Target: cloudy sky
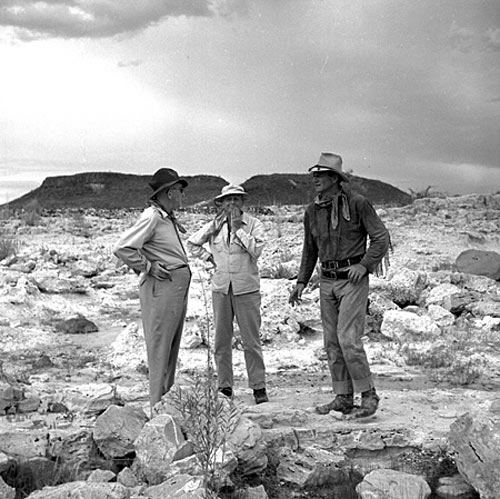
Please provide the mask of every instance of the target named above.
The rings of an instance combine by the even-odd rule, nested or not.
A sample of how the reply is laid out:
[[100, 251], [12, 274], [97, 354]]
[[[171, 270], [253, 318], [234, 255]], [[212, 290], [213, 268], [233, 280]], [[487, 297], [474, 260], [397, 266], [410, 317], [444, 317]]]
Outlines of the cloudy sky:
[[324, 150], [342, 154], [345, 168], [360, 176], [382, 179], [406, 191], [428, 187], [447, 193], [500, 192], [500, 6], [496, 0], [0, 0], [0, 204], [39, 186], [45, 177], [88, 171], [108, 171], [148, 174], [163, 166], [172, 166], [185, 175], [214, 174], [239, 183], [256, 174], [278, 172], [306, 172]]

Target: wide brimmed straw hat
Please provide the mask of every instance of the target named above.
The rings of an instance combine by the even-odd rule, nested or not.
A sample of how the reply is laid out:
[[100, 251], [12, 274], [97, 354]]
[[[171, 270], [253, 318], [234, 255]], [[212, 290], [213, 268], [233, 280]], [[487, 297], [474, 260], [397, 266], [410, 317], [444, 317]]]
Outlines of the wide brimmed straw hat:
[[169, 168], [161, 168], [154, 174], [149, 184], [153, 191], [150, 197], [152, 198], [161, 191], [168, 188], [177, 183], [181, 183], [183, 187], [187, 187], [188, 183], [184, 177], [179, 177], [178, 173], [174, 170]]
[[342, 157], [334, 153], [328, 152], [322, 152], [319, 160], [317, 164], [309, 168], [310, 173], [325, 171], [329, 171], [333, 172], [339, 176], [344, 182], [349, 182], [349, 178], [342, 172]]
[[229, 184], [223, 187], [220, 194], [214, 198], [214, 204], [220, 205], [223, 199], [228, 196], [233, 195], [238, 195], [243, 197], [249, 195], [241, 186]]

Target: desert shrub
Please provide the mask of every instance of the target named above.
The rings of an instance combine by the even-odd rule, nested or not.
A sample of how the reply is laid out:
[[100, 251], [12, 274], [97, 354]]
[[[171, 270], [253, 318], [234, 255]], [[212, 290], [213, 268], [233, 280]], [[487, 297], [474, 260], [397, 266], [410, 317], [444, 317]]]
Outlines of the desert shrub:
[[219, 397], [218, 384], [214, 369], [209, 310], [205, 289], [202, 284], [205, 311], [206, 315], [204, 341], [207, 347], [206, 370], [195, 377], [193, 384], [189, 389], [174, 387], [170, 393], [172, 404], [180, 415], [180, 424], [192, 445], [201, 467], [204, 481], [205, 495], [207, 499], [218, 498], [218, 493], [223, 481], [222, 470], [227, 452], [227, 445], [229, 437], [235, 428], [239, 420], [239, 413], [233, 401], [223, 396]]
[[411, 344], [399, 344], [397, 348], [399, 354], [408, 366], [419, 366], [428, 371], [429, 378], [436, 382], [447, 382], [455, 386], [466, 386], [472, 384], [480, 379], [484, 370], [485, 361], [477, 355], [483, 353], [484, 345], [476, 335], [472, 334], [470, 329], [450, 328], [447, 332], [447, 337], [445, 341], [430, 345], [421, 343]]
[[35, 226], [40, 225], [42, 218], [40, 213], [38, 209], [34, 208], [32, 208], [25, 211], [21, 214], [21, 219], [27, 226], [31, 226], [31, 227]]
[[8, 257], [16, 255], [19, 249], [19, 242], [12, 238], [0, 236], [0, 261]]

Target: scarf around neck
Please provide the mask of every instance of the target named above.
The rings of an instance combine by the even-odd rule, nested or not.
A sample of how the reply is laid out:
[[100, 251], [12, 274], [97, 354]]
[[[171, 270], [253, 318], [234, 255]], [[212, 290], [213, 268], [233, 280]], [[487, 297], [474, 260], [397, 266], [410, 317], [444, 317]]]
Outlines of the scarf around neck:
[[341, 200], [342, 216], [346, 221], [351, 221], [349, 205], [347, 196], [344, 191], [340, 191], [333, 196], [333, 197], [325, 199], [321, 199], [319, 195], [315, 198], [315, 203], [317, 206], [322, 208], [331, 205], [331, 225], [333, 230], [337, 229], [339, 221], [339, 200]]

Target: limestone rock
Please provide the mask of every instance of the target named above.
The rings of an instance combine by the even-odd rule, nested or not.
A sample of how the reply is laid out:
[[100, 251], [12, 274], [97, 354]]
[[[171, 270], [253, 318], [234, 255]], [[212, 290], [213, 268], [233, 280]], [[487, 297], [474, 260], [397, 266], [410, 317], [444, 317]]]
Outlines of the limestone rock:
[[198, 477], [194, 477], [187, 475], [178, 475], [166, 480], [158, 485], [152, 486], [146, 489], [145, 493], [148, 499], [202, 499], [206, 497], [202, 478]]
[[459, 271], [466, 273], [489, 277], [490, 278], [496, 280], [500, 280], [500, 254], [493, 251], [487, 251], [475, 249], [470, 249], [460, 253], [456, 260], [456, 265]]
[[48, 453], [49, 457], [55, 458], [67, 469], [77, 471], [77, 479], [86, 479], [90, 473], [91, 469], [95, 469], [99, 465], [101, 460], [95, 443], [92, 438], [91, 432], [87, 430], [79, 430], [60, 437], [59, 439], [51, 438]]
[[134, 451], [134, 442], [139, 435], [148, 418], [142, 409], [137, 409], [129, 406], [121, 407], [112, 405], [102, 414], [96, 420], [93, 434], [93, 438], [97, 446], [104, 456], [108, 458], [124, 457], [128, 454]]
[[261, 472], [267, 467], [268, 461], [266, 453], [266, 447], [260, 426], [246, 417], [241, 417], [236, 427], [229, 437], [229, 444], [231, 449], [237, 457], [240, 469], [243, 475], [248, 475]]
[[0, 477], [0, 497], [3, 499], [15, 499], [16, 494], [16, 490], [5, 483], [1, 476]]
[[399, 306], [405, 306], [409, 304], [418, 304], [420, 297], [420, 295], [427, 285], [427, 275], [423, 272], [402, 268], [392, 275], [390, 279], [388, 288], [391, 300]]
[[451, 424], [448, 440], [451, 448], [455, 453], [455, 459], [459, 472], [480, 494], [482, 499], [497, 499], [500, 488], [500, 477], [498, 473], [500, 466], [500, 420], [492, 417], [492, 414], [466, 413]]
[[439, 478], [435, 493], [438, 498], [445, 499], [471, 499], [477, 496], [473, 487], [459, 474], [456, 474], [450, 477], [445, 477]]
[[418, 476], [409, 474], [402, 472], [389, 469], [379, 469], [370, 472], [356, 488], [356, 490], [361, 499], [425, 499], [429, 497], [431, 493], [431, 489], [424, 479]]
[[237, 491], [235, 494], [235, 499], [268, 499], [269, 497], [263, 485], [260, 485], [256, 487], [251, 487]]
[[57, 326], [57, 329], [62, 332], [68, 334], [87, 334], [99, 331], [98, 330], [98, 327], [91, 321], [81, 316], [71, 318], [60, 322]]
[[428, 315], [440, 328], [444, 328], [449, 327], [453, 324], [455, 320], [455, 316], [450, 312], [444, 308], [438, 305], [430, 305], [428, 309]]
[[452, 298], [461, 294], [462, 292], [461, 288], [453, 284], [449, 283], [444, 283], [436, 286], [431, 289], [426, 299], [426, 306], [434, 305], [438, 305], [450, 311], [452, 307]]
[[129, 467], [125, 467], [118, 473], [117, 478], [117, 482], [125, 486], [130, 488], [138, 486], [141, 483], [135, 474]]
[[121, 484], [117, 483], [90, 482], [86, 481], [76, 481], [53, 487], [45, 487], [41, 490], [31, 493], [27, 499], [117, 499], [129, 499], [130, 495], [129, 490]]
[[169, 474], [170, 465], [173, 461], [185, 458], [192, 453], [192, 449], [187, 443], [177, 422], [169, 415], [161, 415], [154, 418], [145, 424], [135, 442], [137, 466], [149, 484], [155, 485], [161, 483]]
[[87, 480], [87, 481], [92, 482], [109, 482], [113, 480], [116, 476], [115, 473], [110, 470], [107, 470], [97, 469], [92, 471]]
[[420, 316], [414, 313], [400, 310], [388, 310], [384, 315], [381, 327], [381, 332], [386, 336], [393, 339], [402, 338], [409, 336], [423, 337], [432, 337], [440, 334], [440, 330], [437, 324], [427, 315]]
[[147, 365], [147, 360], [146, 345], [142, 331], [136, 323], [131, 323], [120, 333], [110, 347], [110, 352], [108, 359], [112, 366], [119, 369], [136, 370], [142, 365]]

